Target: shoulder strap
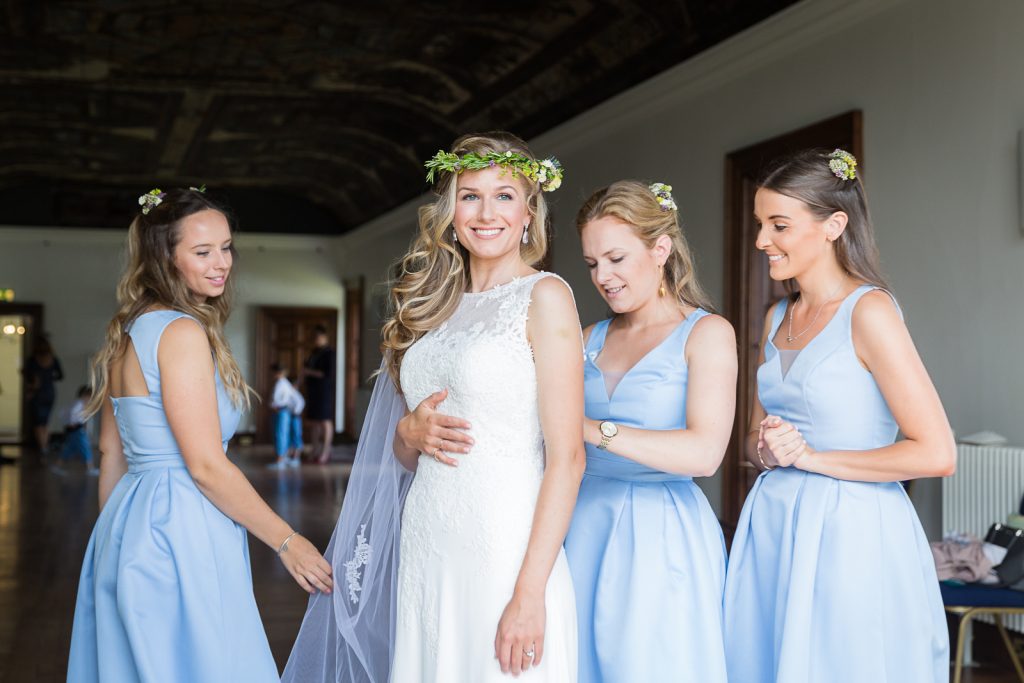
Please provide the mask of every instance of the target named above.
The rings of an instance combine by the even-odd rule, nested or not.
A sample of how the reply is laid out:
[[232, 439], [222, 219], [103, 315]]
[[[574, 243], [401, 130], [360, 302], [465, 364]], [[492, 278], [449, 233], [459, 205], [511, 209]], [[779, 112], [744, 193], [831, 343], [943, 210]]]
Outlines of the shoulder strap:
[[159, 393], [160, 381], [160, 375], [158, 361], [158, 345], [164, 331], [169, 324], [181, 318], [189, 318], [195, 321], [194, 317], [179, 311], [161, 310], [142, 314], [132, 322], [129, 331], [147, 386], [151, 394]]
[[885, 292], [891, 299], [902, 319], [903, 311], [894, 295], [888, 290], [876, 285], [869, 284], [858, 287], [848, 298], [847, 303], [849, 307], [847, 314], [848, 319], [852, 321], [852, 315], [858, 301], [867, 293], [876, 290]]
[[611, 317], [600, 321], [595, 324], [587, 341], [585, 352], [588, 354], [597, 355], [603, 347], [611, 321]]
[[681, 326], [681, 334], [680, 347], [685, 355], [686, 345], [694, 327], [699, 321], [710, 314], [708, 311], [698, 308], [688, 316]]
[[771, 326], [767, 338], [769, 340], [773, 340], [785, 317], [790, 301], [789, 297], [785, 297], [778, 301], [775, 305]]

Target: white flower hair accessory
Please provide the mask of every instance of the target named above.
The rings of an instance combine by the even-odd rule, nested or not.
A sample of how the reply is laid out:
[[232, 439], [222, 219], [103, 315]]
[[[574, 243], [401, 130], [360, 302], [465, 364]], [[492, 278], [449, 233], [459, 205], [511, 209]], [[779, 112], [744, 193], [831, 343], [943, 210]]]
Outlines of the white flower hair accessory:
[[673, 186], [657, 182], [649, 185], [649, 190], [655, 195], [655, 199], [663, 211], [676, 211], [678, 208], [671, 193]]
[[152, 209], [160, 205], [166, 193], [162, 192], [158, 187], [149, 192], [140, 196], [138, 200], [139, 205], [142, 206], [141, 213], [146, 216]]
[[836, 177], [842, 180], [853, 180], [857, 178], [857, 171], [856, 173], [857, 162], [856, 158], [848, 152], [837, 148], [828, 155], [829, 161], [829, 168]]

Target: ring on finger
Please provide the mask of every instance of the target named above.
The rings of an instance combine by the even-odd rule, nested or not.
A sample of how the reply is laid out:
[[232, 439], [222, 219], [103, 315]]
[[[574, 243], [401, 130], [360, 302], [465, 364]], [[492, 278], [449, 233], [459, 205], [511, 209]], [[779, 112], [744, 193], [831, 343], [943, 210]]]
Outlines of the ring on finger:
[[533, 658], [535, 654], [535, 650], [531, 647], [530, 649], [526, 650], [524, 650], [524, 654], [526, 657]]

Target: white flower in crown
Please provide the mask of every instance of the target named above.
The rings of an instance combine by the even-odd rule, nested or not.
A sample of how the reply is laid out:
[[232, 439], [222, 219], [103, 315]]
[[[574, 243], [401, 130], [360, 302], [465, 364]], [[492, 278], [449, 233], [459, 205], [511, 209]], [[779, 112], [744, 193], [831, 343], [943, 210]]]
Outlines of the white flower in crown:
[[152, 209], [158, 206], [162, 203], [162, 199], [167, 195], [158, 188], [156, 188], [138, 198], [138, 203], [142, 207], [141, 211], [143, 215], [147, 215]]
[[655, 196], [655, 198], [662, 210], [669, 211], [674, 211], [678, 208], [671, 193], [672, 186], [659, 182], [650, 184], [649, 189]]

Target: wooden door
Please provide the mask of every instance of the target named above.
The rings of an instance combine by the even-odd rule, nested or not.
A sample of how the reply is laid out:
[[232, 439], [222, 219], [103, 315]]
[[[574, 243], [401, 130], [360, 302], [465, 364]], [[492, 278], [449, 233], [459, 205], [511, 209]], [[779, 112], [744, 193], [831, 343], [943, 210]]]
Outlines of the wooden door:
[[358, 430], [356, 424], [356, 411], [358, 391], [361, 383], [368, 378], [362, 374], [361, 361], [361, 334], [363, 323], [363, 276], [345, 283], [345, 338], [344, 361], [344, 402], [343, 415], [344, 423], [343, 436], [354, 443], [358, 438]]
[[843, 148], [854, 154], [863, 169], [862, 142], [862, 115], [860, 111], [851, 111], [838, 116], [728, 154], [725, 167], [725, 262], [726, 316], [735, 327], [738, 342], [739, 369], [736, 419], [732, 437], [723, 465], [723, 499], [722, 520], [728, 536], [734, 528], [747, 493], [758, 475], [758, 470], [746, 460], [741, 448], [748, 431], [756, 380], [760, 341], [766, 313], [774, 302], [786, 295], [782, 284], [769, 278], [767, 258], [755, 248], [757, 227], [753, 217], [753, 203], [757, 179], [767, 164], [777, 157], [801, 149], [819, 147], [828, 149]]
[[337, 328], [338, 310], [333, 308], [267, 307], [258, 308], [256, 326], [256, 365], [254, 369], [253, 386], [262, 399], [255, 407], [256, 443], [271, 443], [273, 437], [270, 403], [274, 380], [269, 367], [276, 362], [286, 369], [293, 379], [300, 377], [304, 362], [314, 347], [315, 329], [319, 324], [327, 329], [331, 346], [337, 348]]

